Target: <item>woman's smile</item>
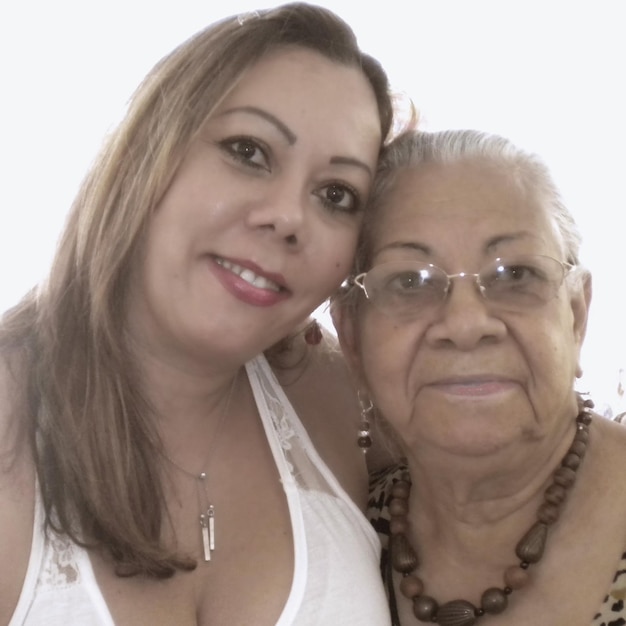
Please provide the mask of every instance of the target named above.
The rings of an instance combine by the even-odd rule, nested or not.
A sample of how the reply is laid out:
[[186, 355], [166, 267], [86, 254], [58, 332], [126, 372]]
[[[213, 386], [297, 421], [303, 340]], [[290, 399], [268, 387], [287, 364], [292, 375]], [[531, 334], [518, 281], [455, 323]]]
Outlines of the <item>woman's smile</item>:
[[264, 307], [274, 305], [281, 301], [285, 300], [291, 296], [291, 292], [285, 285], [285, 279], [281, 275], [264, 273], [258, 266], [249, 262], [236, 262], [218, 257], [213, 257], [211, 267], [215, 275], [224, 288], [239, 300], [250, 305]]

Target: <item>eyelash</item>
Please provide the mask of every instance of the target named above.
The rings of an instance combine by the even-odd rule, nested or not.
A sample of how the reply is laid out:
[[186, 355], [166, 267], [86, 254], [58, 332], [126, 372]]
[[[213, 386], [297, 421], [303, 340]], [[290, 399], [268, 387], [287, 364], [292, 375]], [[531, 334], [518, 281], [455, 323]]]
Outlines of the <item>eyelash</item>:
[[253, 168], [253, 169], [269, 171], [269, 166], [265, 166], [257, 163], [239, 153], [233, 146], [239, 143], [248, 145], [261, 153], [266, 163], [268, 162], [267, 150], [256, 140], [248, 136], [235, 136], [218, 142], [218, 145], [232, 158], [245, 166]]
[[331, 181], [323, 185], [319, 190], [324, 190], [330, 187], [335, 187], [345, 192], [349, 193], [352, 198], [353, 206], [345, 208], [334, 202], [332, 202], [321, 193], [316, 192], [316, 196], [320, 199], [325, 208], [332, 212], [340, 212], [348, 214], [355, 214], [359, 212], [361, 208], [360, 196], [357, 190], [350, 185], [343, 182], [335, 181]]
[[[269, 163], [268, 150], [263, 147], [259, 141], [249, 136], [237, 136], [228, 138], [217, 143], [231, 158], [245, 166], [257, 170], [271, 171], [269, 165], [265, 166], [261, 164], [256, 163], [237, 152], [233, 146], [239, 143], [247, 144], [261, 153], [266, 163]], [[316, 191], [314, 195], [318, 197], [324, 207], [331, 212], [342, 212], [348, 214], [355, 214], [359, 212], [361, 208], [361, 202], [359, 193], [355, 188], [345, 182], [335, 181], [330, 181], [319, 188], [319, 190], [324, 190], [334, 186], [339, 189], [350, 194], [353, 202], [353, 206], [345, 208], [325, 197], [323, 193]]]

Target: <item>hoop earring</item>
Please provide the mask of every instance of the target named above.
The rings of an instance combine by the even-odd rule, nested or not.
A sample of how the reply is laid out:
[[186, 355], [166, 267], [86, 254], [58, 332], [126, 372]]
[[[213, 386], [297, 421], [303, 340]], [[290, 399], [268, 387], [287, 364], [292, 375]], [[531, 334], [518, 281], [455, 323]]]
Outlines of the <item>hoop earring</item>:
[[357, 444], [364, 454], [366, 454], [372, 445], [370, 417], [370, 413], [372, 412], [374, 407], [371, 399], [368, 395], [366, 400], [364, 400], [362, 392], [358, 389], [357, 396], [361, 411], [361, 419], [358, 432]]

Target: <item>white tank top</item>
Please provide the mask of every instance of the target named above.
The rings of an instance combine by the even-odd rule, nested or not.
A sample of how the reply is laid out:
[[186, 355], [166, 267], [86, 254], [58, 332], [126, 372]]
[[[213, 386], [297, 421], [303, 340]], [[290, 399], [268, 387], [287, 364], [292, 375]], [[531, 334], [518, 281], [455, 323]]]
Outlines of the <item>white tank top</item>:
[[[264, 357], [259, 356], [245, 366], [271, 450], [281, 477], [289, 508], [293, 535], [295, 562], [291, 590], [276, 626], [389, 626], [390, 619], [379, 570], [380, 545], [376, 533], [319, 456]], [[115, 626], [95, 578], [88, 552], [67, 539], [50, 532], [47, 537], [43, 531], [44, 514], [40, 494], [37, 490], [32, 548], [26, 576], [20, 597], [9, 626]]]

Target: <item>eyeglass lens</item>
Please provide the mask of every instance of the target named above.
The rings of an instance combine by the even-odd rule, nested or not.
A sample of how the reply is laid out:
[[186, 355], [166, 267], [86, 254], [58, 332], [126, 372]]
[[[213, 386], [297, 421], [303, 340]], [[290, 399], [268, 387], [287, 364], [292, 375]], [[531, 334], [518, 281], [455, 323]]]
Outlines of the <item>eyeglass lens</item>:
[[502, 307], [513, 310], [527, 309], [539, 306], [554, 297], [564, 278], [564, 264], [550, 257], [537, 255], [508, 259], [497, 259], [486, 266], [477, 274], [462, 273], [449, 275], [439, 267], [427, 263], [399, 261], [386, 263], [376, 266], [360, 278], [367, 295], [373, 304], [394, 317], [409, 317], [414, 318], [431, 313], [433, 308], [442, 305], [452, 288], [455, 280], [465, 279], [474, 280], [479, 291], [486, 300]]

